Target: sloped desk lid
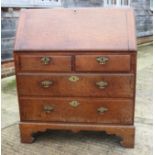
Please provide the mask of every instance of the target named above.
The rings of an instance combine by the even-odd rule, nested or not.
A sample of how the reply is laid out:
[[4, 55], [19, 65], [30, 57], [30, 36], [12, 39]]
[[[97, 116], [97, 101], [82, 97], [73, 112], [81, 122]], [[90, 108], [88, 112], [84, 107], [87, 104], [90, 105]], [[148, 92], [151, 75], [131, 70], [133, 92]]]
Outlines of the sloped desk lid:
[[71, 8], [67, 9], [63, 8], [59, 8], [57, 9], [34, 9], [22, 10], [18, 25], [14, 50], [17, 51], [79, 51], [136, 51], [135, 21], [133, 10], [128, 8], [119, 8], [121, 9], [115, 8]]

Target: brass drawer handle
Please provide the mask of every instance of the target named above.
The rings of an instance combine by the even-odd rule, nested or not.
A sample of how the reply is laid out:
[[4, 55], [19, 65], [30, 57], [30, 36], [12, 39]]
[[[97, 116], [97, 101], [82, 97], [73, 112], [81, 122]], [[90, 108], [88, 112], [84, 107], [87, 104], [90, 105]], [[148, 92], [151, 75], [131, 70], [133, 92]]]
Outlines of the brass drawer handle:
[[75, 108], [76, 107], [80, 104], [78, 101], [74, 100], [68, 103], [70, 104], [70, 105]]
[[108, 109], [104, 107], [101, 107], [97, 109], [97, 112], [100, 113], [104, 113], [108, 111]]
[[102, 56], [98, 57], [97, 56], [96, 61], [100, 64], [106, 64], [109, 60], [109, 58]]
[[42, 57], [41, 60], [42, 64], [46, 64], [45, 65], [50, 63], [51, 59], [50, 57], [44, 56], [46, 57]]
[[54, 109], [54, 107], [49, 105], [45, 105], [43, 110], [45, 111], [43, 112], [49, 113], [53, 111]]
[[96, 82], [96, 86], [97, 85], [99, 89], [103, 89], [107, 87], [108, 86], [108, 82], [104, 81], [98, 81], [100, 82]]
[[53, 82], [49, 80], [46, 80], [41, 82], [41, 86], [45, 88], [49, 88], [53, 83]]

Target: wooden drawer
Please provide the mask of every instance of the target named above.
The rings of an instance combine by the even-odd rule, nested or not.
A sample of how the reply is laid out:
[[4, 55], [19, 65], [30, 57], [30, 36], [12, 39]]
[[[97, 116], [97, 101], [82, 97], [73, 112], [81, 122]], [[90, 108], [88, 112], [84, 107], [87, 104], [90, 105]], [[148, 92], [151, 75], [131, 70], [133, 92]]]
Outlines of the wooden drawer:
[[132, 100], [106, 99], [96, 99], [74, 98], [32, 98], [30, 99], [26, 98], [22, 98], [21, 100], [20, 98], [21, 112], [21, 120], [24, 121], [44, 121], [42, 122], [51, 121], [72, 122], [85, 122], [112, 124], [110, 123], [117, 124], [132, 124], [133, 122], [133, 104]]
[[134, 76], [131, 74], [126, 74], [122, 75], [118, 74], [73, 74], [75, 75], [69, 74], [45, 74], [47, 75], [39, 74], [33, 74], [25, 75], [18, 75], [18, 85], [19, 95], [51, 96], [84, 96], [91, 97], [89, 96], [108, 97], [133, 97], [134, 80]]
[[95, 71], [106, 72], [130, 72], [131, 63], [130, 60], [130, 55], [77, 55], [75, 59], [76, 72], [77, 71], [90, 71], [97, 72]]
[[35, 55], [20, 55], [19, 58], [19, 71], [25, 71], [42, 72], [70, 72], [71, 70], [71, 56], [56, 56], [49, 54], [37, 54]]

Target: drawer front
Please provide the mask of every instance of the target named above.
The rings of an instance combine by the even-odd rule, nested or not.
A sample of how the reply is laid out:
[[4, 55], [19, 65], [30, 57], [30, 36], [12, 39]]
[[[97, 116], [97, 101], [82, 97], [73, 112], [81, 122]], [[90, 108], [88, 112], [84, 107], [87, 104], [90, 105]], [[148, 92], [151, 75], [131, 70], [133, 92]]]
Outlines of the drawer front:
[[18, 81], [19, 95], [25, 95], [46, 96], [77, 96], [84, 96], [91, 97], [89, 96], [116, 97], [133, 97], [134, 77], [132, 74], [121, 75], [117, 74], [110, 75], [84, 74], [67, 75], [61, 74], [43, 75], [39, 74], [35, 75], [34, 74], [32, 75], [18, 75]]
[[67, 72], [71, 71], [71, 56], [59, 56], [47, 55], [42, 54], [38, 55], [20, 55], [19, 58], [19, 71], [23, 71], [44, 72], [61, 72]]
[[36, 99], [38, 98], [34, 98], [32, 99], [20, 99], [21, 113], [21, 120], [24, 121], [51, 121], [72, 122], [84, 122], [112, 124], [132, 124], [133, 122], [133, 104], [132, 100], [125, 100], [114, 99], [116, 100], [108, 99], [95, 99], [73, 98], [50, 98], [46, 99], [48, 98], [41, 99], [43, 98]]
[[78, 55], [77, 57], [76, 55], [75, 61], [76, 71], [95, 71], [93, 72], [97, 71], [114, 72], [130, 72], [131, 63], [130, 60], [130, 55]]

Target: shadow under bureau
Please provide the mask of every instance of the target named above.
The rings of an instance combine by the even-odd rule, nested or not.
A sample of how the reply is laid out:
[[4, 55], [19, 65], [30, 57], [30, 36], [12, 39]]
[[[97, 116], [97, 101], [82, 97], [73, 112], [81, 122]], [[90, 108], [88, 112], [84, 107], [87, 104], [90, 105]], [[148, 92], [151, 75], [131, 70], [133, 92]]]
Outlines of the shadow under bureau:
[[135, 26], [133, 11], [129, 8], [125, 9], [81, 8], [71, 9], [65, 9], [36, 9], [22, 10], [18, 26], [14, 51], [14, 56], [16, 72], [17, 85], [20, 114], [20, 124], [21, 142], [30, 143], [34, 140], [33, 134], [37, 132], [42, 132], [49, 129], [68, 130], [75, 132], [87, 130], [94, 131], [104, 131], [109, 134], [114, 134], [122, 138], [121, 144], [126, 147], [134, 147], [134, 137], [135, 133], [134, 120], [135, 94], [136, 64], [136, 49]]

